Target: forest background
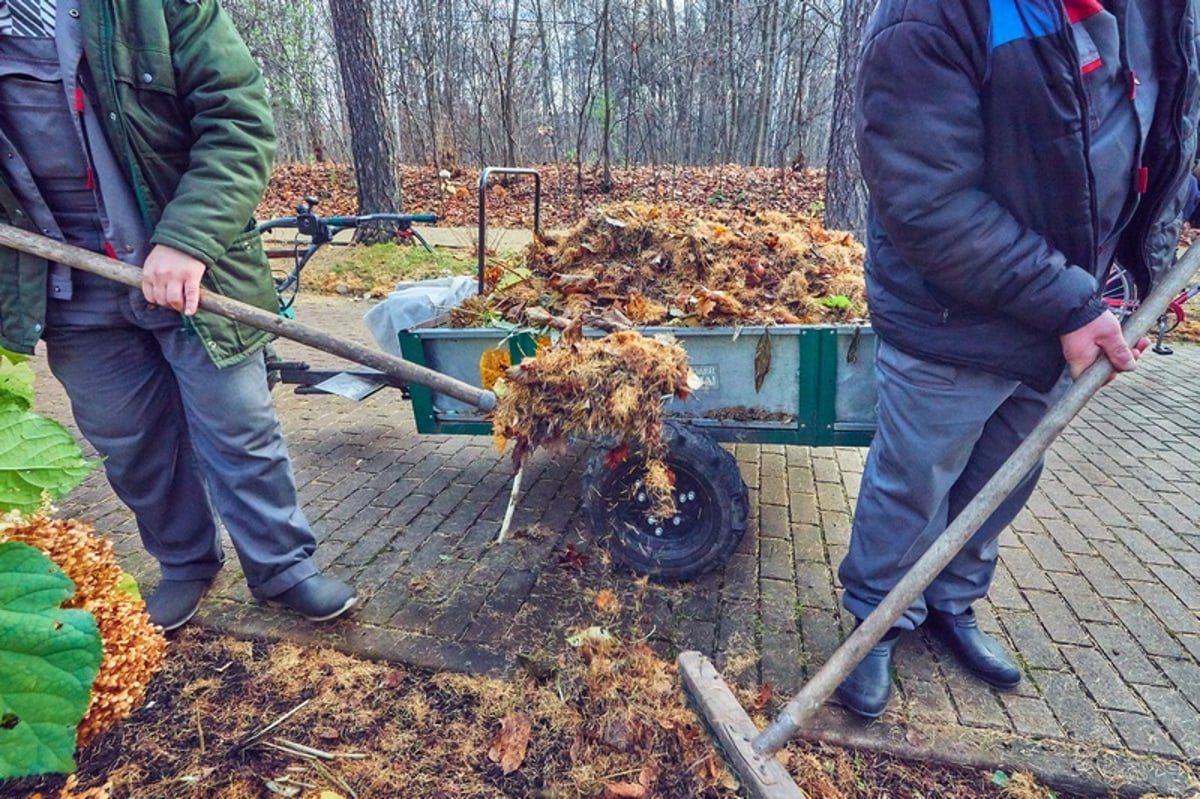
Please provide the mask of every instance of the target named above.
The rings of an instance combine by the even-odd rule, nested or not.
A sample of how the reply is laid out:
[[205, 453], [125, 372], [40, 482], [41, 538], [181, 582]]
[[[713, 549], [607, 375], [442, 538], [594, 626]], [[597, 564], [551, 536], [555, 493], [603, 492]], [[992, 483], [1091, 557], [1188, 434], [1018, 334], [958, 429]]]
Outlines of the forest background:
[[361, 211], [413, 210], [399, 173], [400, 164], [421, 165], [456, 179], [485, 167], [573, 166], [578, 196], [590, 179], [601, 193], [614, 189], [613, 169], [730, 165], [800, 171], [824, 167], [829, 181], [822, 203], [827, 227], [859, 231], [863, 226], [865, 198], [852, 147], [852, 79], [857, 67], [856, 43], [873, 3], [865, 0], [465, 0], [230, 0], [224, 3], [265, 74], [279, 137], [279, 161], [353, 163]]

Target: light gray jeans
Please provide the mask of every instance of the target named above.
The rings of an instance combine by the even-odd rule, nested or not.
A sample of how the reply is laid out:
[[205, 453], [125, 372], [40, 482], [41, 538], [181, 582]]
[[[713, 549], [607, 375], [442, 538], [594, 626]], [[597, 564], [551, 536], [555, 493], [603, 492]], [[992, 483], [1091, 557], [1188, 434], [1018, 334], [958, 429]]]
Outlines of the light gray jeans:
[[78, 428], [104, 458], [105, 472], [116, 494], [135, 513], [144, 548], [159, 561], [163, 579], [185, 580], [210, 578], [221, 568], [224, 555], [216, 519], [217, 513], [231, 538], [252, 594], [261, 599], [275, 596], [317, 572], [312, 556], [317, 540], [298, 503], [294, 475], [269, 392], [261, 353], [235, 366], [218, 369], [207, 355], [203, 341], [173, 310], [148, 307], [137, 290], [117, 293], [101, 307], [85, 302], [87, 314], [62, 312], [69, 303], [55, 303], [44, 334], [50, 369], [67, 391]]
[[[1066, 372], [1051, 392], [1039, 393], [1019, 382], [974, 369], [933, 363], [906, 354], [880, 341], [877, 348], [878, 426], [869, 451], [854, 516], [849, 550], [839, 569], [844, 607], [857, 618], [865, 618], [981, 489], [1072, 382]], [[1028, 501], [1043, 468], [1039, 462], [896, 623], [909, 630], [923, 623], [929, 607], [957, 615], [987, 593], [995, 572], [1000, 534]]]

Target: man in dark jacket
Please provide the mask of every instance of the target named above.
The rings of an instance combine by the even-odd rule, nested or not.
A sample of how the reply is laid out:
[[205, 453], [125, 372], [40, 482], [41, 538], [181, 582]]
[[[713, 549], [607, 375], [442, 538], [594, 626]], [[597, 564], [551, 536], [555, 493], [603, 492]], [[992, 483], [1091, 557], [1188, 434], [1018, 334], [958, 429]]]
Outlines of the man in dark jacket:
[[[1078, 373], [1105, 356], [1118, 371], [1131, 370], [1147, 341], [1126, 347], [1116, 318], [1098, 297], [1098, 287], [1116, 258], [1145, 290], [1173, 259], [1196, 146], [1197, 86], [1194, 6], [1179, 0], [881, 0], [866, 30], [858, 89], [858, 149], [870, 195], [866, 279], [873, 326], [878, 335], [878, 428], [865, 468], [848, 552], [839, 570], [846, 610], [861, 620], [867, 616], [1010, 455]], [[1038, 465], [837, 690], [840, 702], [864, 718], [882, 715], [889, 697], [892, 654], [900, 633], [925, 624], [973, 674], [1001, 690], [1016, 687], [1022, 672], [1002, 646], [978, 627], [972, 604], [986, 595], [994, 574], [1000, 533], [1027, 501], [1041, 472]]]
[[224, 559], [216, 513], [230, 535], [252, 594], [319, 621], [338, 617], [356, 602], [353, 588], [317, 573], [314, 534], [298, 505], [294, 477], [269, 394], [262, 351], [269, 336], [197, 310], [199, 286], [277, 311], [274, 287], [252, 216], [266, 184], [274, 151], [273, 126], [260, 74], [240, 37], [215, 0], [0, 0], [0, 188], [0, 220], [143, 267], [141, 291], [15, 251], [0, 248], [0, 346], [30, 353], [39, 337], [45, 341], [51, 369], [67, 390], [80, 429], [104, 458], [107, 476], [119, 497], [134, 511], [144, 546], [160, 563], [161, 580], [146, 602], [151, 619], [166, 629], [178, 628], [193, 616]]

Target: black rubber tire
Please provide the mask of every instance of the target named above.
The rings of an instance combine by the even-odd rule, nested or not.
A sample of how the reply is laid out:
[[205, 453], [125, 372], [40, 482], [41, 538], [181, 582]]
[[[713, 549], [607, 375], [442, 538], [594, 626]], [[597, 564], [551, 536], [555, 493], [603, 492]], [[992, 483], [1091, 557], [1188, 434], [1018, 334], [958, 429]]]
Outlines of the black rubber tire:
[[644, 469], [644, 457], [634, 453], [619, 464], [609, 467], [609, 447], [599, 447], [589, 460], [583, 480], [583, 501], [586, 520], [593, 534], [606, 543], [614, 559], [633, 570], [659, 580], [689, 580], [723, 565], [736, 549], [747, 528], [749, 513], [748, 492], [734, 457], [705, 432], [683, 424], [668, 421], [665, 436], [668, 452], [665, 463], [675, 476], [677, 515], [662, 522], [646, 518], [644, 496], [639, 498], [638, 490]]

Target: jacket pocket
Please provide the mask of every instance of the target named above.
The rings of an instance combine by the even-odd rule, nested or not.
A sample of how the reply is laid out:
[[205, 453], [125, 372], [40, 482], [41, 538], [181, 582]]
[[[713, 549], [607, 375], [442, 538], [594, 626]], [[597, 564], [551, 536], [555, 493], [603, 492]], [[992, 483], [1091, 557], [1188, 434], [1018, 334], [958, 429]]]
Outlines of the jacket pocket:
[[278, 298], [259, 232], [252, 224], [236, 237], [226, 252], [206, 274], [206, 280], [216, 292], [266, 310], [274, 312], [279, 310]]

